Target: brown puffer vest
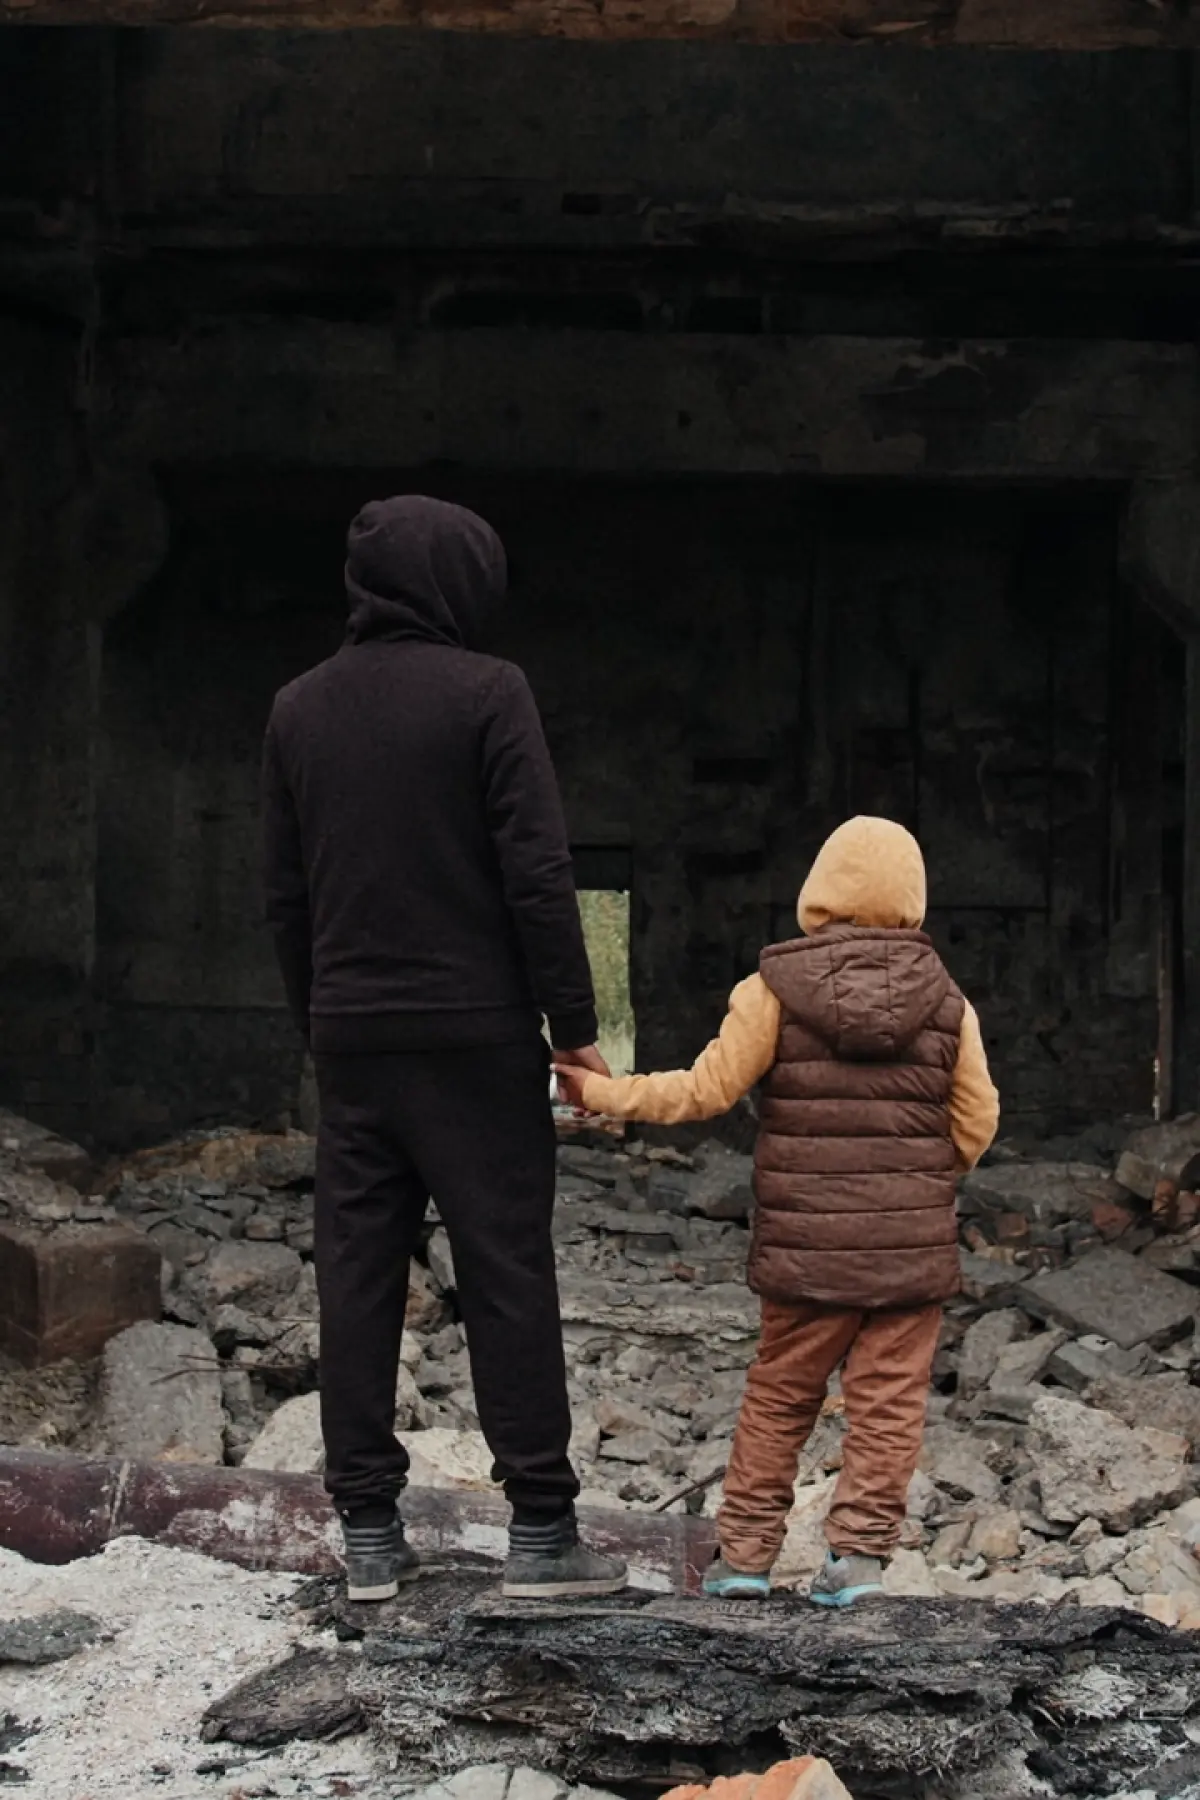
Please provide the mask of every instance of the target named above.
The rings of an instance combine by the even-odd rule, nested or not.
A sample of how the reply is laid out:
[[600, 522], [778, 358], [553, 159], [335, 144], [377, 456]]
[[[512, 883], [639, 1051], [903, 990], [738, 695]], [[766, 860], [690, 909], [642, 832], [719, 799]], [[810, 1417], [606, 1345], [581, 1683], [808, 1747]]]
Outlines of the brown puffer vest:
[[955, 1205], [955, 1157], [948, 1107], [965, 1003], [928, 938], [921, 931], [830, 925], [808, 938], [771, 947], [762, 953], [761, 976], [782, 1003], [779, 1057], [764, 1086], [756, 1158], [756, 1213], [748, 1276], [754, 1291], [780, 1301], [810, 1300], [851, 1308], [913, 1307], [950, 1297], [960, 1286]]

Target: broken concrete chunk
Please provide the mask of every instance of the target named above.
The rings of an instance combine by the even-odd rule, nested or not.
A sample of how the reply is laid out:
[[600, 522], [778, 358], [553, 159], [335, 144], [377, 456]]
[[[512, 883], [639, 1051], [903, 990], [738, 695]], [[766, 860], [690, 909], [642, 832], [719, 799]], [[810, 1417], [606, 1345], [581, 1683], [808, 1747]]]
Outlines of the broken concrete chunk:
[[63, 1225], [49, 1233], [33, 1225], [0, 1224], [0, 1348], [30, 1368], [68, 1357], [82, 1360], [97, 1355], [112, 1337], [138, 1321], [158, 1321], [162, 1306], [162, 1258], [151, 1240], [126, 1225]]
[[301, 1258], [296, 1251], [280, 1243], [239, 1241], [229, 1241], [218, 1244], [205, 1264], [187, 1276], [187, 1284], [211, 1313], [224, 1304], [237, 1306], [249, 1311], [268, 1312], [296, 1289], [302, 1270]]
[[492, 1492], [495, 1487], [492, 1475], [494, 1459], [481, 1433], [467, 1430], [460, 1431], [438, 1427], [409, 1434], [405, 1441], [410, 1458], [409, 1483], [416, 1487]]
[[964, 1211], [984, 1211], [996, 1215], [1021, 1214], [1032, 1223], [1050, 1226], [1069, 1222], [1090, 1220], [1094, 1206], [1119, 1204], [1123, 1196], [1121, 1187], [1094, 1166], [1082, 1163], [1029, 1161], [1008, 1161], [976, 1169], [962, 1180], [960, 1191]]
[[1059, 1323], [1075, 1334], [1096, 1333], [1127, 1349], [1148, 1341], [1167, 1341], [1193, 1326], [1200, 1310], [1200, 1299], [1192, 1288], [1152, 1268], [1118, 1247], [1104, 1247], [1061, 1269], [1037, 1275], [1019, 1290], [1019, 1304], [1034, 1315]]
[[84, 1194], [90, 1191], [94, 1168], [91, 1156], [83, 1147], [52, 1132], [47, 1128], [0, 1107], [0, 1157], [8, 1158], [20, 1168], [35, 1171], [55, 1182], [64, 1183]]
[[1030, 1271], [1013, 1263], [976, 1252], [961, 1251], [960, 1256], [963, 1290], [971, 1298], [984, 1305], [997, 1305], [1008, 1299], [1028, 1278]]
[[321, 1429], [319, 1394], [311, 1393], [296, 1396], [284, 1401], [272, 1415], [259, 1435], [250, 1445], [243, 1459], [243, 1466], [257, 1469], [310, 1474], [321, 1472], [325, 1464], [324, 1447]]
[[1018, 1337], [1025, 1335], [1029, 1328], [1026, 1314], [1016, 1309], [1005, 1309], [983, 1314], [970, 1325], [963, 1337], [959, 1354], [957, 1392], [965, 1400], [987, 1385], [995, 1371], [1000, 1354]]
[[998, 1355], [996, 1365], [988, 1385], [989, 1395], [1023, 1395], [1031, 1385], [1038, 1382], [1046, 1371], [1055, 1352], [1066, 1342], [1067, 1333], [1060, 1328], [1051, 1328], [1006, 1346]]
[[1158, 1181], [1167, 1180], [1177, 1189], [1191, 1189], [1200, 1183], [1200, 1113], [1191, 1113], [1170, 1121], [1156, 1124], [1132, 1134], [1117, 1164], [1116, 1179], [1121, 1185], [1144, 1200], [1153, 1201]]
[[1000, 1480], [975, 1451], [970, 1440], [943, 1427], [929, 1432], [918, 1465], [938, 1487], [959, 1498], [993, 1502], [999, 1499], [1001, 1488]]
[[140, 1323], [121, 1333], [106, 1346], [101, 1380], [99, 1432], [108, 1454], [133, 1459], [219, 1464], [224, 1460], [224, 1418], [220, 1364], [214, 1344], [206, 1333], [181, 1325]]
[[1008, 1508], [995, 1508], [982, 1511], [971, 1528], [966, 1550], [967, 1558], [982, 1557], [989, 1563], [1013, 1559], [1020, 1555], [1023, 1524], [1018, 1513]]
[[96, 1643], [106, 1635], [104, 1627], [89, 1615], [68, 1609], [57, 1609], [21, 1618], [0, 1618], [0, 1664], [9, 1663], [37, 1666], [65, 1660]]
[[1133, 1430], [1111, 1415], [1090, 1408], [1074, 1400], [1047, 1395], [1035, 1402], [1026, 1445], [1036, 1473], [1043, 1510], [1050, 1521], [1073, 1526], [1091, 1516], [1112, 1532], [1125, 1532], [1163, 1508], [1180, 1504], [1193, 1491], [1185, 1461], [1189, 1450], [1185, 1439], [1147, 1429]]
[[430, 1237], [426, 1253], [429, 1269], [436, 1287], [443, 1296], [453, 1294], [457, 1286], [453, 1259], [448, 1234], [443, 1226], [439, 1226]]
[[1200, 1388], [1193, 1386], [1184, 1372], [1169, 1372], [1130, 1380], [1114, 1375], [1103, 1375], [1087, 1389], [1086, 1398], [1089, 1404], [1111, 1413], [1130, 1426], [1145, 1426], [1187, 1438], [1193, 1458], [1200, 1456]]

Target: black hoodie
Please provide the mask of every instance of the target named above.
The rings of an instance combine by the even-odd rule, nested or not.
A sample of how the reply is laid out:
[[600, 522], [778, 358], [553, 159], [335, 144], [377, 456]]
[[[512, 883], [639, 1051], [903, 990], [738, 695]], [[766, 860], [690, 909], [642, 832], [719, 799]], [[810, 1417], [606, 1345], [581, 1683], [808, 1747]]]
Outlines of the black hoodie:
[[419, 496], [367, 504], [350, 527], [346, 573], [350, 612], [346, 643], [336, 655], [280, 691], [271, 714], [263, 757], [266, 903], [291, 1009], [317, 1054], [499, 1044], [527, 1033], [543, 1013], [560, 1049], [593, 1043], [598, 1025], [558, 789], [533, 698], [522, 672], [473, 648], [507, 585], [504, 549], [491, 527], [466, 510]]

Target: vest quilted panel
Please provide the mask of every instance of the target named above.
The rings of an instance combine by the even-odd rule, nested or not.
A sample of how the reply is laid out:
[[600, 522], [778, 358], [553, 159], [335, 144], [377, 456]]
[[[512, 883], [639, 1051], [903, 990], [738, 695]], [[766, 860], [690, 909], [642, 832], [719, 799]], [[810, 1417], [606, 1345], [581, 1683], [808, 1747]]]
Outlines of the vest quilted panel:
[[965, 1003], [924, 933], [834, 925], [806, 939], [764, 951], [760, 972], [782, 1003], [779, 1057], [764, 1086], [756, 1160], [756, 1213], [748, 1276], [754, 1290], [780, 1302], [806, 1300], [857, 1308], [922, 1305], [951, 1296], [960, 1284], [955, 1205], [955, 1154], [948, 1110]]

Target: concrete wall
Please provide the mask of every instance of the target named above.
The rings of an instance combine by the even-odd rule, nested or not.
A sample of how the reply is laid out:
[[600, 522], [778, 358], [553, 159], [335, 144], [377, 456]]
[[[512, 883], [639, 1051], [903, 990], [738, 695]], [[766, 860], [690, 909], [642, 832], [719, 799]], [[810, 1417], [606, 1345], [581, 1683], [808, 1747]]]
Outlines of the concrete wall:
[[[930, 861], [932, 932], [981, 1011], [1013, 1128], [1035, 1129], [1150, 1106], [1157, 1035], [1158, 870], [1121, 939], [1122, 902], [1113, 841], [1128, 800], [1120, 747], [1130, 706], [1156, 708], [1160, 690], [1132, 692], [1116, 580], [1116, 495], [1031, 496], [753, 482], [421, 481], [482, 508], [506, 536], [515, 587], [497, 646], [527, 666], [543, 708], [578, 846], [628, 848], [633, 866], [633, 985], [642, 1065], [689, 1061], [717, 1025], [729, 987], [755, 966], [762, 943], [794, 933], [794, 895], [822, 835], [850, 811], [883, 811], [918, 830]], [[193, 487], [177, 479], [176, 550], [133, 614], [109, 630], [104, 657], [98, 967], [110, 1126], [143, 1133], [184, 1113], [279, 1106], [293, 1070], [269, 948], [258, 922], [256, 749], [273, 687], [335, 646], [342, 626], [337, 574], [344, 516], [377, 483], [301, 475], [263, 485], [211, 475]], [[1159, 642], [1149, 616], [1137, 619], [1138, 636]]]
[[[198, 1119], [276, 1113], [291, 1103], [298, 1065], [257, 913], [255, 787], [258, 741], [272, 689], [338, 640], [343, 527], [363, 498], [415, 484], [481, 505], [509, 538], [517, 577], [505, 646], [528, 666], [546, 711], [578, 844], [629, 849], [634, 866], [634, 981], [643, 1063], [693, 1056], [764, 939], [789, 932], [794, 891], [822, 834], [849, 810], [884, 810], [917, 826], [930, 854], [935, 936], [983, 1012], [1013, 1125], [1039, 1126], [1147, 1107], [1157, 1049], [1161, 922], [1190, 914], [1162, 846], [1184, 832], [1178, 684], [1144, 591], [1187, 637], [1199, 622], [1189, 530], [1197, 457], [1191, 55], [858, 54], [726, 44], [587, 45], [382, 33], [31, 32], [0, 36], [0, 305], [20, 321], [0, 327], [0, 613], [7, 701], [0, 725], [0, 1098], [103, 1137], [153, 1136]], [[1131, 491], [1156, 528], [1117, 546]]]

